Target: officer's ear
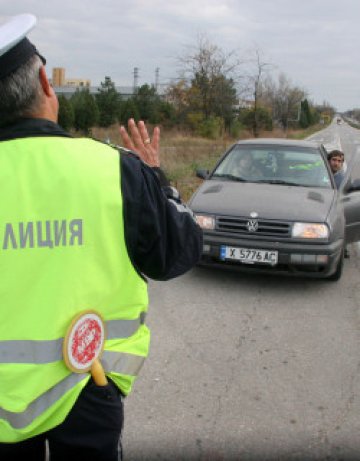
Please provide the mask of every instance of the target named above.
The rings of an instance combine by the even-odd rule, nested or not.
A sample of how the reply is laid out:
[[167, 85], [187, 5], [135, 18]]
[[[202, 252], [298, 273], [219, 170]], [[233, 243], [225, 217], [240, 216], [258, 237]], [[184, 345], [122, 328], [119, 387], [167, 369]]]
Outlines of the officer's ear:
[[39, 71], [39, 77], [42, 88], [46, 96], [49, 97], [52, 95], [52, 87], [50, 83], [46, 74], [46, 71], [44, 66], [41, 66], [41, 67]]

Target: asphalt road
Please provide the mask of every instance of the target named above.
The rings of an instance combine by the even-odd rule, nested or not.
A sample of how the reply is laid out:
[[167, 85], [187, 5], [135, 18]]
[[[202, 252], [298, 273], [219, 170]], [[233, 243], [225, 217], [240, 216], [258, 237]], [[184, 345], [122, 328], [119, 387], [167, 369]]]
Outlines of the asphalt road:
[[[359, 245], [350, 246], [351, 258], [346, 260], [342, 279], [337, 282], [258, 275], [198, 268], [177, 279], [163, 283], [150, 282], [150, 305], [148, 321], [153, 333], [151, 352], [132, 393], [125, 401], [125, 426], [123, 440], [125, 461], [158, 460], [239, 460], [243, 461], [322, 460], [360, 461], [360, 338]], [[328, 143], [339, 142], [347, 155], [356, 155], [360, 132], [345, 125], [333, 126], [318, 135], [328, 138]]]
[[323, 130], [312, 135], [308, 139], [323, 143], [327, 150], [338, 149], [342, 150], [344, 152], [347, 163], [350, 164], [355, 155], [360, 155], [360, 130], [353, 128], [345, 122], [339, 125], [334, 121], [327, 127]]

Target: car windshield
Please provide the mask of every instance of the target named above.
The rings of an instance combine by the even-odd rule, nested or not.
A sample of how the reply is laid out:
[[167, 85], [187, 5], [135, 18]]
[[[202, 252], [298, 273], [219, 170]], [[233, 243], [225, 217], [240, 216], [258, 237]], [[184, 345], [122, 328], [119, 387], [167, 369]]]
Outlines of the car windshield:
[[307, 187], [311, 187], [332, 188], [328, 170], [319, 149], [314, 148], [270, 145], [258, 146], [234, 145], [230, 152], [224, 158], [213, 172], [211, 177], [228, 181], [241, 181], [266, 183]]

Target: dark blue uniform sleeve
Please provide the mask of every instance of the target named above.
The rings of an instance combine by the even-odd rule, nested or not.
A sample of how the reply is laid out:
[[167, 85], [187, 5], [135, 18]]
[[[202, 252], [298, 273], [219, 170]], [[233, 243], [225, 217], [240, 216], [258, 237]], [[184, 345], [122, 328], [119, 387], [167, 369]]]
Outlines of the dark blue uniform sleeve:
[[128, 253], [133, 264], [138, 271], [148, 277], [157, 280], [167, 280], [183, 274], [194, 266], [200, 258], [202, 247], [202, 231], [195, 221], [193, 213], [186, 205], [182, 203], [176, 190], [170, 186], [163, 172], [158, 168], [150, 168], [135, 155], [121, 151], [120, 155], [121, 167], [121, 184], [123, 200], [125, 237]]

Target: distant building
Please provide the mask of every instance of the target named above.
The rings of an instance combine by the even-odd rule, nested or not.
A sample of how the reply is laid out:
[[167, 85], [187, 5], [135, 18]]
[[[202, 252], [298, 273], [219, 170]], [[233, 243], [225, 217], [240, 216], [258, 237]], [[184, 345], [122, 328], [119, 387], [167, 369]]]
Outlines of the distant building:
[[53, 68], [52, 71], [52, 82], [53, 86], [64, 86], [65, 84], [65, 69], [63, 68]]
[[87, 79], [77, 79], [71, 78], [73, 79], [66, 79], [66, 86], [75, 87], [90, 87], [91, 83], [91, 81]]
[[236, 109], [253, 109], [255, 104], [255, 101], [253, 100], [239, 99], [236, 105], [235, 106]]
[[52, 73], [52, 78], [51, 82], [54, 87], [90, 87], [92, 82], [88, 79], [75, 78], [71, 78], [67, 79], [65, 76], [65, 68], [64, 68], [56, 67], [58, 68], [53, 68]]
[[[52, 69], [52, 77], [51, 82], [53, 86], [55, 92], [58, 96], [62, 95], [68, 99], [78, 90], [87, 89], [93, 96], [99, 92], [100, 83], [98, 86], [91, 86], [91, 82], [89, 79], [69, 78], [65, 78], [65, 68], [56, 67]], [[128, 99], [134, 95], [135, 86], [115, 86], [116, 91], [119, 93], [124, 100]], [[158, 92], [159, 96], [164, 98], [165, 94], [165, 88], [161, 88]]]
[[[70, 99], [73, 94], [80, 90], [80, 91], [86, 88], [90, 93], [90, 94], [94, 95], [98, 93], [100, 85], [98, 86], [72, 86], [68, 85], [64, 86], [57, 86], [53, 85], [54, 91], [58, 96], [62, 95], [68, 99]], [[131, 86], [127, 87], [121, 86], [115, 86], [116, 91], [119, 93], [124, 100], [128, 99], [134, 95], [134, 88]]]

